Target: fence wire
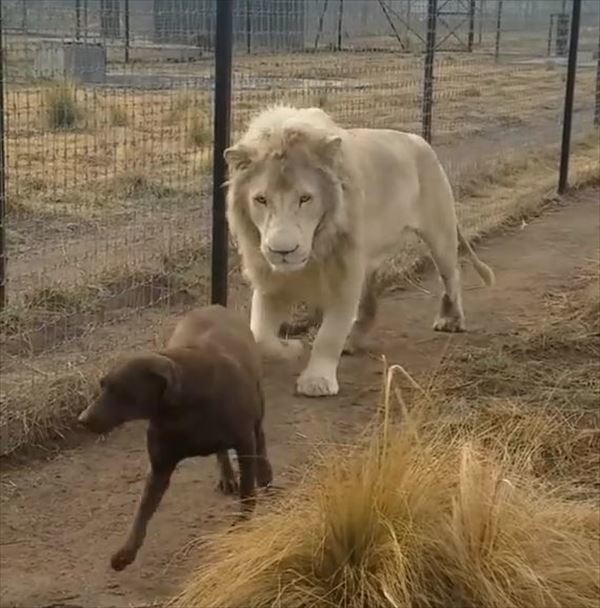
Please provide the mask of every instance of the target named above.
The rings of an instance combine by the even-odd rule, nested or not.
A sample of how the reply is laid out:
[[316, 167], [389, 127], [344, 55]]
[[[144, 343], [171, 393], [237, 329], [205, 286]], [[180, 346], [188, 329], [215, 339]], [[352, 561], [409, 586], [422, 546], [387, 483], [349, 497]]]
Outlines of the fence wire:
[[[214, 64], [216, 1], [206, 0], [2, 0], [7, 209], [5, 220], [8, 300], [0, 318], [2, 357], [2, 414], [5, 420], [43, 400], [62, 403], [61, 390], [46, 388], [64, 383], [82, 400], [81, 376], [94, 377], [112, 356], [131, 349], [159, 344], [177, 314], [208, 299], [211, 210]], [[537, 157], [549, 154], [557, 166], [571, 2], [560, 0], [437, 0], [433, 55], [432, 141], [457, 188], [460, 218], [471, 232], [491, 227], [513, 212], [510, 187], [525, 162], [535, 180]], [[234, 5], [233, 138], [241, 132], [252, 114], [275, 102], [322, 107], [344, 126], [382, 127], [422, 133], [429, 0], [237, 0]], [[596, 96], [599, 37], [597, 1], [584, 0], [574, 122], [574, 143], [590, 138]], [[235, 305], [245, 306], [248, 296], [233, 264], [230, 287]], [[476, 202], [487, 181], [506, 186], [507, 192], [495, 201]], [[419, 248], [409, 240], [399, 255], [406, 264]]]

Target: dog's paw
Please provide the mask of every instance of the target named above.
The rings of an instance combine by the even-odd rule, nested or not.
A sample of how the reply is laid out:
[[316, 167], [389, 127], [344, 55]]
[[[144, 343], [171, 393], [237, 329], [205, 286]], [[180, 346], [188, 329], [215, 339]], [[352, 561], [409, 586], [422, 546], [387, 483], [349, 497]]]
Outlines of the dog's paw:
[[239, 486], [237, 480], [234, 478], [226, 478], [224, 477], [219, 480], [218, 485], [218, 490], [222, 493], [226, 495], [231, 495], [236, 494], [239, 490]]
[[458, 316], [454, 316], [452, 317], [438, 317], [435, 321], [433, 325], [434, 332], [435, 331], [451, 333], [460, 333], [466, 331], [466, 325], [463, 317]]
[[332, 396], [338, 394], [339, 390], [338, 382], [335, 373], [331, 374], [316, 373], [305, 370], [300, 376], [297, 381], [296, 388], [299, 394], [312, 397], [327, 396]]
[[137, 552], [136, 550], [125, 546], [112, 555], [111, 560], [111, 567], [116, 571], [121, 571], [131, 564], [135, 559]]

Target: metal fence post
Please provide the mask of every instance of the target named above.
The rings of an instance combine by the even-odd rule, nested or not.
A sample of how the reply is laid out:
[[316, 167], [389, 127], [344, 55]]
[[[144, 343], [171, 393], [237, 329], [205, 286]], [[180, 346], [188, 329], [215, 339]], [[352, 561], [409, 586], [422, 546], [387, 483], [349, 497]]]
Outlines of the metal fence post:
[[426, 39], [426, 51], [424, 67], [424, 78], [422, 108], [422, 136], [426, 141], [431, 142], [432, 134], [432, 120], [434, 73], [434, 66], [436, 39], [437, 9], [437, 0], [428, 0], [427, 36]]
[[3, 33], [2, 4], [0, 0], [0, 311], [5, 307], [7, 300], [6, 282], [7, 278], [6, 271], [6, 241], [5, 237], [6, 213], [6, 175], [5, 134], [4, 81], [4, 58]]
[[595, 100], [594, 121], [594, 125], [600, 125], [600, 30], [599, 32], [598, 46], [597, 53], [597, 64], [596, 83]]
[[561, 151], [558, 190], [559, 194], [563, 194], [567, 188], [570, 150], [572, 121], [577, 60], [581, 9], [581, 0], [573, 0], [571, 19], [571, 27], [568, 62], [564, 107], [563, 127]]
[[130, 7], [129, 0], [124, 0], [124, 35], [125, 41], [124, 59], [125, 63], [129, 63], [130, 53]]
[[337, 35], [337, 50], [340, 51], [342, 50], [342, 36], [343, 22], [344, 4], [344, 0], [339, 0], [338, 8], [338, 12]]
[[469, 26], [467, 46], [468, 48], [468, 53], [473, 51], [474, 38], [475, 18], [476, 4], [476, 0], [470, 0], [469, 7]]
[[81, 38], [81, 15], [82, 9], [81, 4], [81, 0], [76, 0], [75, 5], [76, 25], [75, 38], [78, 42]]
[[497, 9], [496, 29], [495, 46], [495, 52], [494, 54], [496, 63], [499, 61], [500, 47], [501, 32], [502, 24], [502, 20], [503, 0], [498, 0]]
[[246, 5], [245, 9], [246, 15], [246, 38], [247, 54], [251, 54], [252, 50], [252, 23], [251, 0], [246, 0]]
[[214, 127], [213, 158], [213, 194], [212, 227], [211, 286], [211, 302], [225, 306], [227, 302], [228, 254], [228, 232], [226, 220], [226, 200], [223, 185], [226, 178], [226, 165], [223, 152], [229, 146], [230, 136], [232, 90], [233, 12], [233, 0], [219, 0], [217, 4], [215, 52]]

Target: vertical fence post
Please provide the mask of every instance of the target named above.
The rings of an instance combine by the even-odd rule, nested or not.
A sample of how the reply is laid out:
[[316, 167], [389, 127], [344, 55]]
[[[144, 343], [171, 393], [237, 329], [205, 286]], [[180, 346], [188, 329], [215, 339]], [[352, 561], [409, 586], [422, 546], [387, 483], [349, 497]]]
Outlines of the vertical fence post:
[[594, 121], [594, 125], [600, 125], [600, 30], [599, 32], [598, 44], [597, 55], [597, 62], [596, 81], [595, 100]]
[[570, 40], [564, 107], [563, 127], [561, 151], [558, 190], [559, 194], [563, 194], [567, 188], [571, 137], [572, 117], [573, 113], [575, 82], [576, 73], [580, 22], [581, 4], [581, 0], [573, 0], [572, 6]]
[[434, 66], [436, 39], [437, 9], [437, 0], [428, 0], [427, 36], [426, 37], [426, 52], [424, 66], [424, 78], [422, 108], [422, 136], [426, 141], [431, 142], [432, 134], [433, 83], [434, 75]]
[[76, 23], [75, 38], [78, 42], [81, 38], [81, 0], [76, 0], [75, 5]]
[[550, 14], [550, 20], [548, 33], [547, 46], [547, 56], [549, 57], [551, 56], [552, 46], [552, 40], [554, 25], [554, 14]]
[[130, 7], [129, 0], [124, 0], [124, 40], [125, 44], [124, 55], [124, 60], [126, 64], [129, 63], [130, 53]]
[[495, 61], [498, 62], [499, 60], [502, 23], [503, 0], [498, 0], [497, 9], [496, 29], [495, 44], [495, 51], [494, 55], [495, 57]]
[[468, 52], [472, 52], [473, 50], [474, 37], [475, 19], [476, 4], [476, 0], [470, 0], [469, 5], [469, 23], [468, 40], [467, 44], [468, 48]]
[[252, 50], [252, 22], [251, 18], [252, 14], [251, 9], [251, 0], [246, 0], [246, 5], [245, 9], [246, 15], [246, 38], [247, 54], [251, 54]]
[[0, 0], [0, 311], [4, 308], [7, 300], [6, 283], [7, 278], [6, 271], [6, 241], [5, 237], [6, 215], [6, 169], [5, 144], [4, 83], [4, 61], [5, 63], [3, 40], [2, 2]]
[[340, 51], [342, 50], [342, 38], [343, 20], [344, 4], [344, 0], [338, 0], [339, 3], [338, 8], [338, 13], [337, 36], [337, 50]]
[[223, 153], [229, 144], [230, 137], [232, 90], [233, 12], [233, 0], [219, 0], [217, 3], [215, 53], [214, 127], [213, 158], [213, 194], [212, 227], [211, 284], [211, 303], [225, 306], [227, 302], [228, 254], [228, 233], [226, 219], [226, 200], [223, 185], [226, 178], [226, 165]]
[[481, 48], [483, 35], [484, 20], [485, 10], [484, 6], [485, 0], [479, 0], [479, 9], [478, 38], [478, 44]]

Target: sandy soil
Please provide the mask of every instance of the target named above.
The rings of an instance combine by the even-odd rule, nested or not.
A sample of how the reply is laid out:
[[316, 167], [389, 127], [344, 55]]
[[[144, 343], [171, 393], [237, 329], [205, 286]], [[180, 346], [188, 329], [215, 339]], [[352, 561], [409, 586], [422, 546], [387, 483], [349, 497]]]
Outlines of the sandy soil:
[[[116, 608], [147, 605], [169, 595], [189, 572], [202, 547], [189, 548], [190, 541], [225, 523], [235, 502], [215, 492], [216, 472], [213, 460], [191, 460], [182, 464], [160, 509], [151, 524], [148, 537], [135, 563], [120, 575], [111, 571], [107, 560], [122, 541], [140, 491], [145, 470], [143, 424], [132, 424], [99, 441], [90, 441], [63, 451], [51, 460], [5, 465], [1, 476], [0, 601], [2, 608], [44, 608], [55, 607]], [[393, 293], [382, 302], [380, 320], [373, 337], [374, 355], [344, 359], [341, 368], [341, 394], [334, 398], [310, 400], [292, 395], [293, 379], [300, 365], [273, 364], [267, 371], [267, 435], [278, 486], [292, 485], [319, 443], [350, 440], [373, 415], [381, 382], [382, 366], [376, 355], [385, 353], [389, 361], [403, 364], [411, 373], [427, 375], [434, 371], [449, 347], [461, 349], [461, 345], [498, 343], [535, 320], [545, 293], [564, 286], [576, 269], [590, 259], [598, 259], [600, 226], [599, 188], [574, 195], [568, 206], [559, 207], [511, 233], [489, 239], [478, 248], [481, 255], [497, 272], [497, 286], [484, 289], [470, 267], [465, 269], [465, 306], [470, 332], [460, 336], [439, 335], [429, 329], [437, 307], [438, 282], [435, 276], [426, 276], [419, 288]]]

